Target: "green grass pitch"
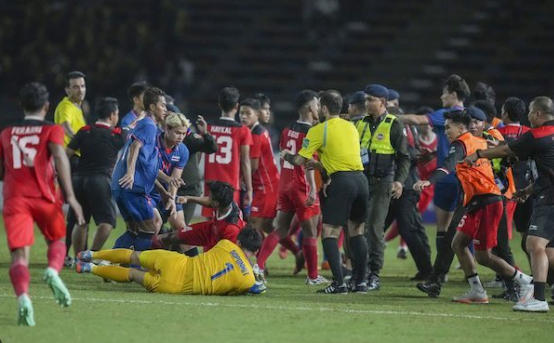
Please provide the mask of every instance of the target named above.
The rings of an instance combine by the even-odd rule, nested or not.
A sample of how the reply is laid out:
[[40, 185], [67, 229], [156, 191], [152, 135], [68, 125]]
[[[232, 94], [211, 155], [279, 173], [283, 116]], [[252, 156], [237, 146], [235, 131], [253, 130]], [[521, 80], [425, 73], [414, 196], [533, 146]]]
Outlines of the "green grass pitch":
[[[451, 303], [451, 297], [465, 292], [468, 287], [461, 272], [452, 268], [449, 281], [445, 286], [440, 299], [431, 299], [417, 290], [409, 279], [415, 272], [413, 261], [396, 259], [397, 242], [392, 242], [387, 249], [380, 291], [366, 294], [321, 295], [314, 293], [317, 288], [304, 285], [305, 274], [292, 276], [293, 261], [291, 256], [282, 261], [275, 253], [269, 260], [268, 292], [264, 295], [231, 297], [163, 295], [146, 293], [140, 286], [133, 284], [107, 284], [93, 275], [80, 275], [69, 269], [64, 269], [61, 275], [73, 295], [73, 305], [68, 308], [61, 308], [53, 301], [50, 291], [40, 278], [46, 263], [45, 243], [37, 230], [31, 260], [31, 282], [30, 291], [35, 310], [36, 328], [17, 327], [16, 322], [17, 305], [9, 279], [9, 255], [3, 227], [0, 231], [0, 339], [1, 343], [40, 342], [204, 342], [415, 342], [527, 342], [548, 340], [554, 332], [554, 314], [525, 314], [512, 312], [510, 303], [493, 299], [489, 305], [465, 305]], [[518, 264], [528, 273], [530, 268], [518, 246], [519, 236], [517, 232], [512, 243]], [[480, 267], [481, 280], [486, 282], [493, 278], [493, 272]], [[121, 221], [106, 246], [110, 246], [123, 229]], [[434, 229], [429, 226], [430, 243], [434, 250]], [[499, 291], [489, 290], [489, 297]], [[330, 277], [329, 272], [323, 272], [323, 276]]]

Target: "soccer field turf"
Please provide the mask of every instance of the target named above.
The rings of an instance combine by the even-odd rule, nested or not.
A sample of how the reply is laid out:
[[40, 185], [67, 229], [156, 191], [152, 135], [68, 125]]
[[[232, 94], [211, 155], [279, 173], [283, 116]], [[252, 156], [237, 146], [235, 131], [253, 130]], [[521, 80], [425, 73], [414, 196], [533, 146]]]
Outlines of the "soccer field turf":
[[[46, 245], [37, 230], [31, 260], [31, 280], [30, 293], [34, 304], [36, 327], [30, 328], [16, 326], [17, 305], [8, 275], [9, 257], [3, 227], [0, 236], [0, 337], [2, 343], [19, 342], [219, 342], [465, 342], [472, 340], [487, 342], [529, 342], [549, 339], [554, 330], [554, 314], [528, 314], [511, 312], [512, 303], [492, 299], [489, 305], [465, 305], [451, 303], [451, 297], [465, 292], [468, 287], [461, 272], [452, 268], [449, 281], [443, 288], [440, 299], [431, 299], [417, 290], [409, 279], [415, 272], [413, 261], [396, 259], [396, 242], [391, 243], [387, 249], [380, 291], [366, 294], [322, 295], [314, 293], [318, 287], [304, 285], [305, 273], [292, 277], [293, 256], [281, 261], [275, 253], [269, 260], [268, 292], [264, 295], [231, 297], [167, 295], [146, 293], [139, 285], [105, 283], [97, 276], [76, 274], [73, 270], [65, 269], [61, 274], [73, 296], [73, 304], [68, 308], [62, 308], [55, 304], [50, 291], [40, 278], [46, 265]], [[528, 273], [529, 268], [518, 246], [519, 233], [512, 242], [518, 264]], [[493, 272], [480, 267], [481, 281], [486, 282], [493, 278]], [[120, 221], [106, 247], [110, 246], [124, 228]], [[434, 230], [429, 228], [431, 246], [434, 251]], [[489, 290], [489, 297], [499, 290]], [[330, 277], [330, 272], [323, 272], [323, 276]]]

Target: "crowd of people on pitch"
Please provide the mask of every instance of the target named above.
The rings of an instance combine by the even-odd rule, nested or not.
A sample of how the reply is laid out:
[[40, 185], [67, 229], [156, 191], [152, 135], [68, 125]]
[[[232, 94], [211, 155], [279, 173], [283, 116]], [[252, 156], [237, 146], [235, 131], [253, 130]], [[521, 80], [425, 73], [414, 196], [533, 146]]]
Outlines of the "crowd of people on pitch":
[[[476, 263], [494, 270], [504, 292], [493, 297], [515, 302], [514, 311], [547, 312], [546, 290], [549, 265], [554, 265], [554, 230], [548, 225], [554, 205], [554, 106], [551, 98], [539, 95], [527, 105], [514, 96], [497, 105], [492, 87], [479, 83], [472, 94], [466, 80], [455, 74], [446, 79], [441, 95], [442, 109], [421, 108], [413, 114], [403, 113], [399, 92], [373, 83], [345, 98], [337, 90], [301, 90], [294, 99], [298, 117], [280, 133], [278, 163], [267, 127], [272, 115], [270, 98], [261, 93], [242, 99], [237, 88], [225, 87], [217, 95], [221, 117], [208, 123], [199, 115], [194, 126], [164, 91], [141, 82], [131, 85], [127, 93], [134, 107], [120, 119], [118, 99], [102, 97], [95, 106], [96, 122], [86, 125], [81, 107], [86, 95], [86, 75], [78, 70], [65, 75], [65, 98], [55, 107], [54, 124], [43, 123], [49, 105], [46, 87], [34, 83], [21, 90], [25, 121], [3, 131], [1, 146], [5, 178], [24, 177], [24, 170], [34, 171], [34, 161], [43, 126], [63, 132], [63, 138], [51, 139], [46, 156], [54, 160], [69, 207], [66, 230], [41, 228], [42, 209], [21, 213], [4, 212], [13, 263], [10, 275], [20, 302], [20, 324], [34, 324], [28, 289], [28, 249], [32, 244], [32, 232], [17, 236], [12, 225], [23, 217], [38, 224], [56, 252], [48, 255], [53, 263], [45, 274], [57, 301], [67, 307], [72, 299], [58, 276], [60, 249], [66, 250], [64, 265], [114, 281], [134, 281], [153, 292], [188, 294], [219, 294], [264, 293], [267, 287], [268, 258], [280, 244], [280, 256], [290, 251], [295, 258], [294, 275], [307, 268], [306, 285], [321, 285], [320, 294], [374, 293], [381, 288], [380, 272], [384, 264], [385, 241], [401, 235], [400, 259], [409, 251], [419, 272], [410, 280], [418, 281], [417, 288], [431, 297], [439, 297], [455, 255], [471, 288], [464, 294], [453, 298], [454, 303], [489, 303], [486, 287], [477, 274]], [[531, 266], [532, 276], [523, 273], [517, 266], [510, 248], [513, 223], [522, 236], [521, 245]], [[434, 262], [421, 214], [433, 200], [437, 218], [436, 255]], [[112, 250], [102, 250], [116, 223], [116, 204], [127, 228], [116, 240]], [[332, 283], [318, 273], [318, 236], [322, 243], [325, 262], [332, 274]], [[53, 182], [53, 172], [37, 183], [37, 190]], [[193, 221], [196, 205], [201, 204], [204, 221]], [[88, 241], [91, 217], [97, 225], [91, 245]], [[62, 158], [52, 146], [66, 147]], [[66, 164], [70, 165], [72, 182], [67, 181]], [[16, 196], [5, 189], [5, 202]], [[19, 149], [8, 154], [10, 144]]]

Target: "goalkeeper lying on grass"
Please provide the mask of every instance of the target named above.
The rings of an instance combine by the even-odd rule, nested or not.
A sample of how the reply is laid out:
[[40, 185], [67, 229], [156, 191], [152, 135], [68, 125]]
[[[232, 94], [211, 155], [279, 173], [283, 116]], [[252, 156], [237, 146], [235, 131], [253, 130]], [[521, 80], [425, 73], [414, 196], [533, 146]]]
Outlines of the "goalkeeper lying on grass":
[[[78, 254], [78, 262], [75, 269], [79, 273], [91, 273], [107, 279], [119, 282], [135, 282], [141, 285], [149, 292], [176, 294], [227, 295], [236, 295], [248, 293], [261, 294], [265, 289], [264, 283], [257, 281], [249, 260], [250, 256], [254, 255], [261, 246], [262, 238], [256, 230], [248, 227], [239, 232], [236, 245], [228, 240], [221, 240], [211, 249], [207, 252], [194, 257], [188, 257], [179, 253], [162, 250], [152, 250], [140, 252], [126, 249], [103, 250], [95, 252], [85, 251]], [[122, 264], [140, 265], [145, 271], [117, 266], [98, 266], [91, 263], [94, 258]]]

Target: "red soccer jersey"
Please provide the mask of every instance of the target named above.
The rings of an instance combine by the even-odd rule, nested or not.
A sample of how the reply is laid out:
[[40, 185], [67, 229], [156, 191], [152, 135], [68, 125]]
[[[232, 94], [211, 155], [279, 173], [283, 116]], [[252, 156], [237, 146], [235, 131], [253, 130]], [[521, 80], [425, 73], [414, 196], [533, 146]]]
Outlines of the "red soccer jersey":
[[55, 172], [52, 161], [52, 156], [48, 147], [49, 143], [64, 145], [64, 131], [62, 127], [49, 122], [28, 118], [22, 122], [4, 129], [0, 135], [0, 158], [2, 159], [5, 173], [4, 178], [3, 196], [4, 200], [15, 197], [38, 198], [44, 198], [54, 203], [58, 198], [55, 186]]
[[204, 175], [205, 181], [223, 181], [228, 183], [233, 186], [236, 190], [240, 190], [240, 173], [241, 157], [240, 155], [242, 146], [252, 146], [252, 139], [250, 131], [247, 127], [229, 118], [220, 118], [212, 124], [208, 125], [208, 130], [215, 140], [218, 146], [217, 152], [205, 156], [205, 173]]
[[185, 228], [178, 233], [179, 238], [186, 244], [197, 246], [203, 246], [204, 252], [206, 252], [217, 244], [220, 240], [225, 239], [229, 240], [234, 243], [236, 243], [238, 234], [246, 225], [243, 219], [241, 210], [238, 207], [236, 203], [233, 203], [228, 213], [222, 214], [213, 209], [212, 220], [191, 225], [191, 229]]
[[437, 168], [437, 160], [436, 156], [437, 146], [437, 137], [435, 134], [430, 142], [422, 140], [421, 136], [419, 136], [419, 144], [421, 155], [417, 163], [417, 167], [420, 174], [420, 178], [423, 180], [427, 180]]
[[[281, 159], [281, 168], [280, 189], [282, 193], [289, 190], [308, 192], [309, 188], [306, 178], [305, 170], [303, 166], [295, 166], [286, 161]], [[288, 149], [292, 154], [296, 154], [301, 149], [303, 141], [306, 136], [308, 131], [311, 127], [311, 125], [307, 123], [298, 121], [283, 130], [280, 141], [280, 150]]]
[[504, 138], [506, 142], [510, 142], [516, 139], [523, 134], [530, 130], [530, 128], [529, 127], [517, 124], [506, 124], [506, 125], [502, 127], [497, 129], [502, 135]]
[[250, 151], [250, 159], [259, 159], [258, 167], [252, 174], [252, 184], [254, 192], [270, 193], [274, 193], [278, 191], [279, 177], [279, 172], [276, 165], [270, 138], [268, 131], [261, 125], [257, 124], [251, 129], [253, 144]]

